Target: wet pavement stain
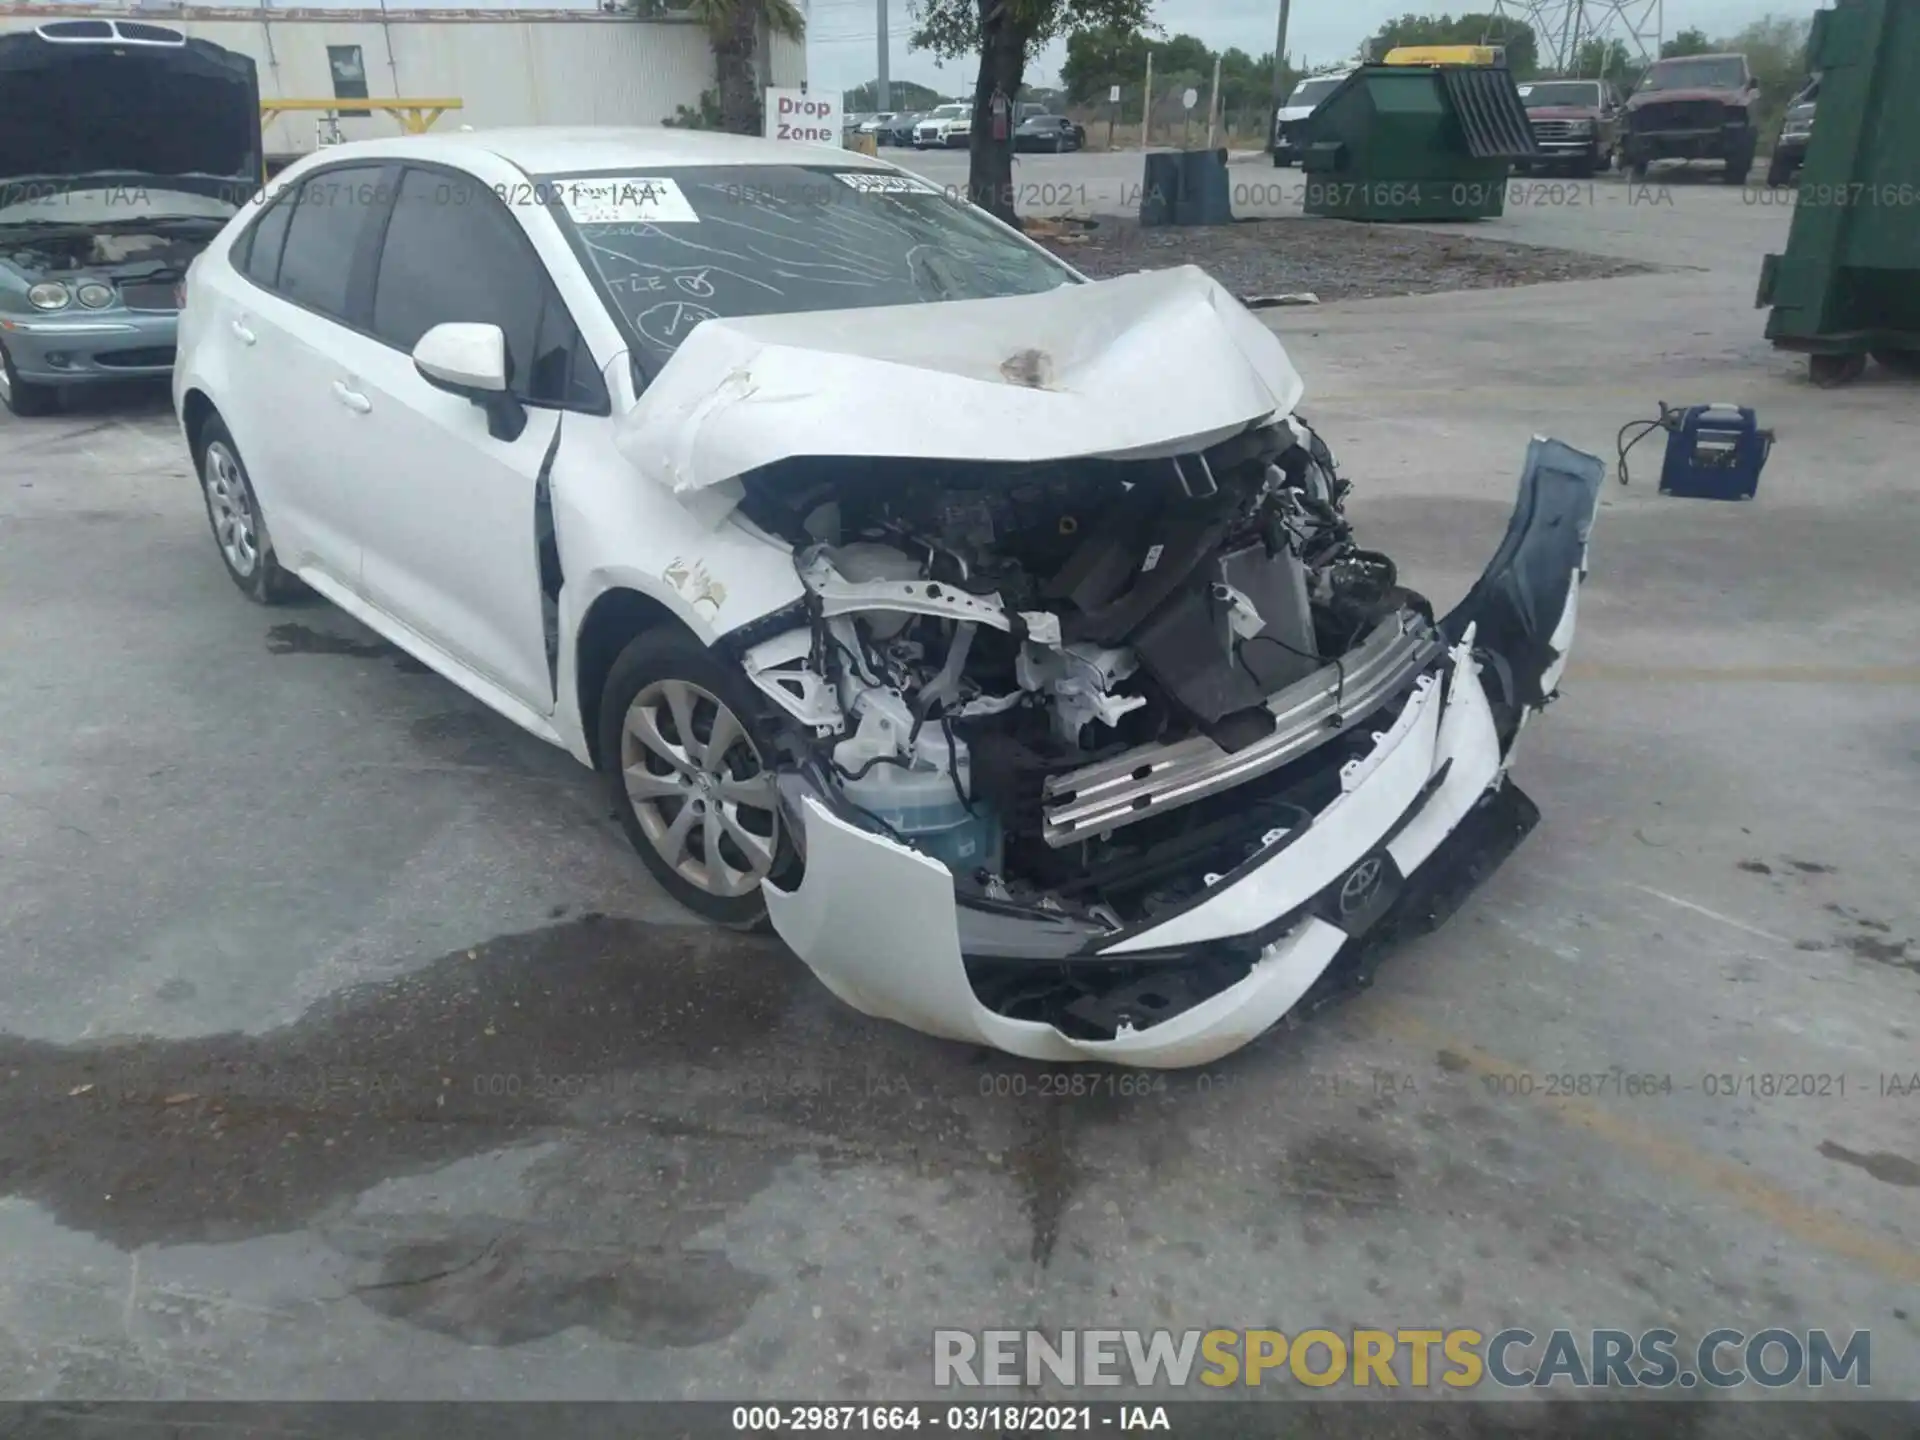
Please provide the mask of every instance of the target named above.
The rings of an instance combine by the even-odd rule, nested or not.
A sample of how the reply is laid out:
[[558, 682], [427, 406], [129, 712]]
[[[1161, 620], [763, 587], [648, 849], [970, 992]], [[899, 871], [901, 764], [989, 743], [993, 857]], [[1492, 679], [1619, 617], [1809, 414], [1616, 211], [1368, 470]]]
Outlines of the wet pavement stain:
[[1822, 1141], [1817, 1150], [1823, 1157], [1859, 1168], [1875, 1179], [1900, 1187], [1920, 1187], [1920, 1163], [1894, 1153], [1881, 1151], [1867, 1153], [1855, 1152], [1832, 1141]]
[[410, 674], [430, 674], [428, 667], [390, 643], [379, 639], [362, 640], [317, 630], [299, 623], [280, 623], [269, 628], [266, 641], [268, 652], [276, 655], [297, 654], [342, 656], [365, 659], [391, 659], [398, 671]]
[[1402, 1196], [1400, 1176], [1401, 1157], [1367, 1133], [1329, 1130], [1309, 1137], [1298, 1145], [1289, 1145], [1283, 1162], [1274, 1168], [1277, 1187], [1297, 1200], [1302, 1208], [1340, 1212], [1367, 1212], [1399, 1207]]
[[[576, 1127], [613, 1126], [694, 1138], [778, 1126], [798, 1137], [862, 1136], [855, 1151], [898, 1139], [910, 1099], [857, 1095], [849, 1085], [820, 1097], [783, 1084], [801, 1064], [772, 1035], [799, 989], [813, 982], [774, 941], [725, 932], [588, 916], [453, 953], [399, 980], [351, 988], [320, 1003], [293, 1025], [259, 1036], [224, 1034], [187, 1041], [144, 1039], [65, 1047], [0, 1034], [0, 1191], [43, 1202], [65, 1223], [123, 1245], [237, 1238], [285, 1230], [379, 1181]], [[824, 1042], [882, 1052], [861, 1016], [835, 1009], [827, 1021], [846, 1030]], [[937, 1048], [923, 1053], [936, 1071], [952, 1058]]]
[[1908, 953], [1912, 942], [1907, 940], [1895, 941], [1883, 940], [1872, 934], [1848, 936], [1840, 942], [1860, 959], [1920, 974], [1920, 958], [1911, 958]]

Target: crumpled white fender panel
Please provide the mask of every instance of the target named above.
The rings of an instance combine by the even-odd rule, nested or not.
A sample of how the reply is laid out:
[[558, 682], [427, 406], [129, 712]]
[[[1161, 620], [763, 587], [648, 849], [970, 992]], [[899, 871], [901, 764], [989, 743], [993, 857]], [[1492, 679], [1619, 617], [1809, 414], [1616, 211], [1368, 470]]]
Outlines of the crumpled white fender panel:
[[[778, 933], [837, 997], [862, 1012], [946, 1038], [977, 1043], [1040, 1061], [1099, 1061], [1150, 1068], [1182, 1068], [1210, 1063], [1254, 1040], [1292, 1009], [1347, 941], [1344, 931], [1311, 917], [1266, 950], [1245, 979], [1201, 1004], [1150, 1028], [1098, 1042], [1074, 1040], [1046, 1023], [1011, 1020], [980, 1005], [965, 974], [950, 873], [941, 864], [896, 842], [851, 826], [811, 799], [806, 802], [806, 874], [796, 891], [764, 886], [769, 913]], [[1444, 715], [1436, 686], [1423, 693], [1351, 773], [1350, 786], [1303, 837], [1218, 898], [1221, 902], [1241, 891], [1230, 912], [1209, 901], [1151, 932], [1153, 949], [1257, 930], [1296, 908], [1377, 847], [1441, 766], [1451, 764], [1445, 779], [1388, 847], [1404, 874], [1411, 874], [1501, 778], [1502, 757], [1490, 709], [1470, 654], [1471, 633], [1456, 650]], [[1170, 927], [1193, 917], [1206, 917], [1193, 937], [1176, 937]], [[1349, 817], [1331, 829], [1335, 811]]]
[[1217, 443], [1258, 422], [1291, 414], [1305, 388], [1279, 337], [1201, 269], [1190, 266], [1058, 288], [1034, 295], [896, 307], [707, 320], [693, 330], [620, 423], [616, 444], [632, 466], [677, 493], [700, 490], [792, 456], [815, 455], [1014, 463], [1184, 453]]

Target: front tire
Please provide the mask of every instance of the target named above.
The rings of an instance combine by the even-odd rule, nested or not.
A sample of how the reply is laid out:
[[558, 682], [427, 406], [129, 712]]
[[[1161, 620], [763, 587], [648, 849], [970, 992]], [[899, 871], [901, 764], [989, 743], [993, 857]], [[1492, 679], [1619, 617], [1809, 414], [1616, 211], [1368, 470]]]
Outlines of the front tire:
[[653, 876], [678, 902], [710, 921], [736, 929], [755, 929], [766, 917], [760, 882], [781, 872], [793, 859], [792, 847], [783, 834], [771, 745], [756, 719], [760, 706], [745, 679], [682, 629], [660, 628], [637, 635], [617, 657], [602, 694], [599, 719], [600, 756], [621, 825]]
[[274, 606], [295, 598], [302, 589], [297, 579], [279, 566], [255, 492], [230, 434], [217, 415], [208, 420], [200, 436], [198, 464], [210, 526], [227, 573], [241, 591], [257, 603]]
[[0, 346], [0, 402], [14, 415], [24, 418], [37, 418], [55, 413], [59, 407], [59, 393], [54, 387], [25, 381], [20, 379], [4, 346]]

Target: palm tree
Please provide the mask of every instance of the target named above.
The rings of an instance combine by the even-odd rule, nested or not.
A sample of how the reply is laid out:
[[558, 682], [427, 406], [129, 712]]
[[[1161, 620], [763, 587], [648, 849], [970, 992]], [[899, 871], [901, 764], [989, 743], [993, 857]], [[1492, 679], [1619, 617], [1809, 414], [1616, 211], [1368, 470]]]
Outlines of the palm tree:
[[758, 77], [758, 46], [760, 26], [764, 23], [771, 33], [798, 40], [805, 34], [805, 17], [794, 0], [691, 0], [686, 11], [706, 26], [715, 52], [722, 127], [731, 133], [760, 135], [763, 125], [763, 106]]

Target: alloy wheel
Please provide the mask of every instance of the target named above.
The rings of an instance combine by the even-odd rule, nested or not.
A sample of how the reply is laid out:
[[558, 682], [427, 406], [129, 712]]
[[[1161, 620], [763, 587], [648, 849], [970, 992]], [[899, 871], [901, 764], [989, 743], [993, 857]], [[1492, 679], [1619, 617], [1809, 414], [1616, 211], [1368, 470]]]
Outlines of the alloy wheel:
[[670, 869], [702, 892], [724, 900], [751, 894], [771, 870], [778, 850], [778, 799], [775, 778], [738, 717], [714, 694], [693, 682], [669, 679], [651, 682], [640, 690], [627, 710], [621, 734], [621, 762], [627, 794], [641, 830]]
[[208, 446], [204, 463], [203, 483], [217, 541], [231, 569], [241, 579], [250, 578], [259, 562], [258, 529], [250, 494], [236, 458], [224, 442], [216, 441]]

